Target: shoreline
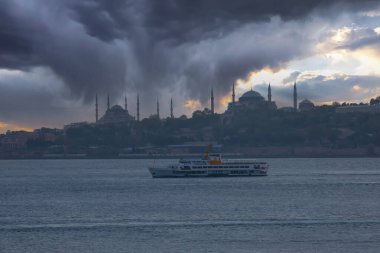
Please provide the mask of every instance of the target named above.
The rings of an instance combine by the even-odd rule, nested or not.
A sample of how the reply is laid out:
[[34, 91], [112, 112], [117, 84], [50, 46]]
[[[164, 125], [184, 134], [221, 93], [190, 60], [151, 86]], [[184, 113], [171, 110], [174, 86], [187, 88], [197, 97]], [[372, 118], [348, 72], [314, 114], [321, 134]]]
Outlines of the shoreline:
[[[194, 154], [172, 155], [155, 155], [137, 154], [132, 155], [114, 156], [57, 156], [51, 157], [35, 156], [13, 157], [0, 157], [0, 160], [131, 160], [148, 159], [152, 160], [157, 159], [179, 159], [183, 158], [192, 159], [198, 159], [204, 155], [202, 154]], [[245, 159], [297, 159], [318, 158], [322, 159], [337, 158], [380, 158], [380, 155], [358, 155], [354, 156], [350, 154], [346, 155], [329, 155], [291, 155], [293, 156], [285, 155], [253, 155], [243, 154], [241, 155], [223, 155], [224, 158]]]

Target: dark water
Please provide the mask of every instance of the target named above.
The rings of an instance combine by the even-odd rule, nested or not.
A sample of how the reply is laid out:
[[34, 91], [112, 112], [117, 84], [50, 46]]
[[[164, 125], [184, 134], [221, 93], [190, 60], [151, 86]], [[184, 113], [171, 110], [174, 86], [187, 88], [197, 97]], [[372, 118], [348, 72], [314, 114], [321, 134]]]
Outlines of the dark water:
[[53, 161], [0, 161], [0, 252], [193, 252], [380, 252], [380, 159], [268, 159], [271, 169], [268, 177], [252, 178], [222, 178], [152, 179], [146, 168], [152, 162], [145, 160], [75, 160]]

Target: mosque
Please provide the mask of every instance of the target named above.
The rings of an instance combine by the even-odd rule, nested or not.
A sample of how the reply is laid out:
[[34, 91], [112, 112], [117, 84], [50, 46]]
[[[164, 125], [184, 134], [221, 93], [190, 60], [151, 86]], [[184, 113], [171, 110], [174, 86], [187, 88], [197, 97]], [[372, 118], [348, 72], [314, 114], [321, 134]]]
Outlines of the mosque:
[[114, 124], [125, 123], [129, 123], [134, 122], [135, 118], [129, 114], [127, 107], [127, 99], [125, 96], [125, 106], [124, 108], [119, 105], [115, 105], [111, 107], [110, 106], [110, 100], [108, 95], [107, 100], [107, 109], [104, 115], [99, 119], [98, 118], [98, 99], [96, 95], [96, 124], [110, 124], [110, 123]]
[[[136, 118], [130, 115], [128, 109], [127, 98], [125, 95], [125, 101], [124, 108], [119, 105], [115, 105], [110, 108], [110, 99], [108, 94], [107, 99], [107, 109], [104, 115], [99, 119], [98, 106], [98, 98], [96, 94], [95, 101], [95, 110], [96, 124], [127, 124], [131, 123], [135, 121], [140, 121], [140, 102], [139, 95], [137, 95], [137, 111]], [[170, 117], [174, 119], [173, 108], [173, 101], [171, 98], [170, 105]], [[159, 101], [157, 99], [157, 114], [154, 115], [160, 119]]]
[[[235, 99], [235, 84], [232, 85], [232, 100], [228, 105], [227, 110], [221, 115], [223, 122], [228, 122], [238, 113], [255, 110], [278, 110], [275, 101], [272, 101], [272, 91], [270, 83], [268, 86], [267, 100], [258, 92], [251, 89], [243, 94], [237, 102]], [[96, 95], [96, 101], [95, 105], [96, 113], [96, 124], [109, 124], [130, 123], [136, 121], [140, 121], [140, 104], [139, 95], [137, 95], [137, 109], [136, 118], [129, 114], [127, 104], [127, 99], [125, 96], [125, 103], [124, 108], [119, 105], [110, 106], [110, 100], [108, 95], [107, 100], [107, 109], [104, 115], [98, 120], [98, 98]], [[279, 108], [284, 111], [295, 112], [299, 111], [302, 112], [306, 112], [314, 109], [314, 104], [310, 101], [306, 99], [302, 101], [298, 104], [297, 91], [297, 84], [294, 82], [293, 91], [293, 107]], [[211, 114], [215, 114], [214, 107], [214, 97], [213, 88], [211, 88]], [[173, 102], [171, 99], [170, 104], [170, 114], [171, 118], [174, 118], [173, 111]], [[157, 112], [156, 116], [160, 119], [159, 102], [157, 100]]]
[[[228, 120], [227, 121], [237, 113], [252, 110], [277, 110], [277, 105], [272, 99], [272, 91], [270, 83], [268, 86], [267, 101], [259, 92], [252, 90], [246, 92], [240, 97], [238, 101], [235, 100], [235, 84], [233, 84], [232, 91], [232, 102], [229, 103], [227, 109], [223, 115], [223, 121]], [[298, 104], [297, 84], [294, 82], [293, 91], [293, 107], [279, 108], [284, 111], [295, 112], [305, 112], [314, 109], [314, 104], [310, 101], [306, 99], [302, 101]], [[211, 101], [213, 102], [213, 98]]]
[[229, 103], [226, 111], [224, 114], [227, 116], [232, 116], [237, 113], [240, 112], [250, 110], [265, 110], [263, 109], [276, 110], [277, 108], [276, 103], [272, 100], [271, 87], [269, 83], [268, 89], [268, 93], [267, 100], [258, 92], [251, 89], [251, 90], [244, 93], [239, 99], [239, 101], [235, 101], [235, 84], [233, 84], [232, 91], [232, 102]]

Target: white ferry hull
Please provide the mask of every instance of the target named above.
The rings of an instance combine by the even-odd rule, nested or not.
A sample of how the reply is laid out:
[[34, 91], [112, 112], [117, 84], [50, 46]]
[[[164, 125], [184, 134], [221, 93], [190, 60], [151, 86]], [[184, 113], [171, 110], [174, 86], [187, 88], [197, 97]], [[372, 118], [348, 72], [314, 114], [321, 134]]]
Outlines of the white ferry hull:
[[168, 178], [173, 177], [177, 178], [186, 177], [227, 177], [260, 176], [267, 176], [267, 166], [263, 166], [262, 168], [258, 169], [253, 169], [253, 168], [242, 170], [238, 170], [233, 168], [231, 169], [226, 169], [220, 170], [216, 169], [202, 170], [187, 170], [175, 169], [163, 167], [154, 167], [148, 168], [153, 178]]

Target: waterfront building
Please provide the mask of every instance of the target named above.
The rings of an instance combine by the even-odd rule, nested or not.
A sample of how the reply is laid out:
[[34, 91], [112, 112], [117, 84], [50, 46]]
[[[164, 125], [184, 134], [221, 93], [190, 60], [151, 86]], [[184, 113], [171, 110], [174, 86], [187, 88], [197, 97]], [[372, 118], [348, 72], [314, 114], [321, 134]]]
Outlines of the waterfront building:
[[380, 113], [380, 104], [375, 104], [371, 105], [354, 105], [344, 106], [340, 106], [336, 108], [336, 113]]

